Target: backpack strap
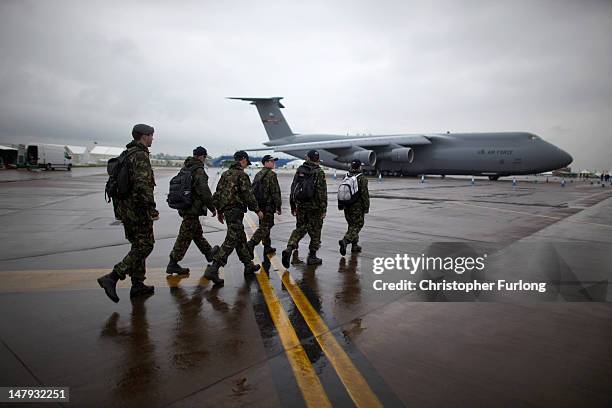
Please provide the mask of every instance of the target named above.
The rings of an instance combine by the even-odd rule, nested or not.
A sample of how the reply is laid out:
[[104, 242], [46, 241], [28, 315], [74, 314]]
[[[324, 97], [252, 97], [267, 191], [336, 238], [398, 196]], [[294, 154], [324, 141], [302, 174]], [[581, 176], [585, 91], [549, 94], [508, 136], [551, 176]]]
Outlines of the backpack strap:
[[272, 173], [271, 171], [267, 171], [267, 173], [266, 171], [260, 179], [262, 181]]
[[[239, 182], [241, 175], [239, 172], [237, 172], [235, 180], [235, 185], [236, 191], [238, 194], [242, 192], [242, 191], [240, 188], [240, 182]], [[243, 169], [242, 172], [243, 173], [246, 175], [246, 174]]]
[[119, 157], [121, 157], [121, 155], [124, 155], [122, 160], [124, 161], [129, 160], [127, 159], [141, 149], [137, 148], [139, 147], [134, 146], [130, 148], [125, 150]]
[[203, 164], [195, 164], [189, 167], [184, 167], [192, 173], [196, 171], [197, 169], [202, 168], [203, 170], [204, 166]]

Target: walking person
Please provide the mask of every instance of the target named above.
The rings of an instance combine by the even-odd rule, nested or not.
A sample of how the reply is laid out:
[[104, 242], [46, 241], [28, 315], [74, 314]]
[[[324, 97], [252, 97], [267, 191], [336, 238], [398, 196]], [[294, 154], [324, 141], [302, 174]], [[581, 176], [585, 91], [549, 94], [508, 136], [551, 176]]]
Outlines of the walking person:
[[[185, 188], [189, 188], [189, 203], [187, 207], [177, 209], [182, 219], [179, 233], [169, 257], [170, 259], [166, 270], [167, 274], [188, 274], [190, 269], [181, 267], [178, 263], [183, 259], [192, 241], [196, 244], [201, 253], [205, 256], [208, 262], [212, 262], [213, 255], [219, 250], [218, 246], [212, 247], [204, 236], [199, 217], [208, 215], [206, 211], [210, 211], [212, 216], [216, 216], [216, 210], [213, 204], [212, 195], [208, 183], [208, 176], [204, 168], [204, 163], [207, 156], [207, 150], [203, 147], [199, 146], [193, 150], [193, 155], [185, 160], [184, 165], [176, 179], [177, 193], [184, 196]], [[173, 192], [171, 181], [171, 189], [168, 200], [170, 204]], [[180, 184], [188, 182], [191, 185], [184, 187]]]
[[126, 149], [119, 158], [119, 165], [123, 168], [117, 172], [128, 176], [117, 179], [119, 184], [129, 184], [125, 186], [119, 185], [119, 190], [127, 190], [126, 196], [117, 199], [118, 214], [121, 219], [126, 239], [130, 242], [131, 246], [129, 253], [118, 263], [114, 267], [112, 272], [99, 278], [98, 282], [110, 299], [115, 302], [119, 301], [116, 291], [117, 281], [125, 279], [128, 274], [131, 278], [132, 286], [130, 292], [130, 298], [154, 293], [154, 287], [144, 284], [146, 270], [145, 261], [154, 248], [153, 220], [159, 217], [154, 198], [155, 179], [149, 157], [149, 148], [153, 143], [154, 128], [145, 124], [138, 124], [133, 127], [132, 133], [133, 141], [126, 145]]
[[278, 159], [266, 154], [262, 159], [263, 168], [256, 174], [253, 184], [253, 193], [258, 202], [258, 206], [265, 216], [259, 221], [259, 226], [248, 242], [248, 247], [252, 254], [255, 247], [261, 242], [264, 246], [263, 257], [276, 252], [275, 248], [271, 246], [271, 240], [270, 235], [271, 229], [274, 225], [274, 217], [275, 213], [281, 216], [281, 208], [282, 204], [280, 187], [276, 173], [274, 172], [275, 164]]
[[287, 244], [287, 248], [282, 253], [282, 263], [285, 268], [289, 268], [292, 254], [298, 247], [299, 242], [307, 233], [310, 237], [309, 252], [306, 264], [311, 265], [322, 265], [322, 259], [318, 258], [316, 254], [321, 245], [321, 232], [327, 208], [327, 186], [324, 172], [321, 168], [319, 152], [311, 149], [307, 154], [305, 163], [298, 168], [294, 177], [291, 188], [290, 202], [292, 213], [296, 218], [296, 227], [293, 231]]
[[363, 227], [365, 215], [369, 212], [370, 203], [367, 178], [362, 174], [361, 167], [362, 164], [360, 160], [353, 160], [349, 172], [339, 187], [338, 198], [338, 209], [343, 210], [348, 226], [347, 231], [343, 238], [339, 242], [339, 251], [342, 256], [346, 255], [347, 244], [351, 243], [351, 252], [356, 253], [361, 252], [362, 248], [358, 245], [359, 239], [359, 233]]
[[234, 155], [234, 163], [222, 174], [213, 197], [213, 203], [216, 209], [219, 222], [228, 224], [226, 237], [218, 252], [213, 257], [213, 261], [206, 269], [204, 277], [212, 281], [217, 285], [222, 285], [225, 281], [219, 277], [219, 268], [225, 265], [228, 257], [235, 249], [240, 260], [244, 265], [244, 275], [250, 275], [259, 270], [260, 266], [253, 263], [253, 257], [248, 248], [246, 234], [244, 230], [243, 219], [247, 209], [256, 213], [261, 221], [263, 214], [260, 210], [252, 191], [249, 176], [244, 172], [245, 168], [251, 164], [248, 154], [244, 151], [237, 151]]

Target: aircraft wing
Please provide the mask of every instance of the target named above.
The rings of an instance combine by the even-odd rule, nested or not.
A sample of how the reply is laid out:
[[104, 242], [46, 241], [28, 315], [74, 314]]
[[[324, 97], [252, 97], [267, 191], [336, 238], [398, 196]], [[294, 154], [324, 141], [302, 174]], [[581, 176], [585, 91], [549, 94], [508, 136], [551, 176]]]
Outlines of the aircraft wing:
[[248, 152], [259, 151], [271, 151], [275, 150], [275, 147], [271, 146], [269, 147], [264, 147], [266, 148], [261, 147], [255, 148], [249, 148], [243, 149]]
[[400, 146], [408, 146], [432, 144], [431, 142], [425, 135], [394, 135], [392, 136], [381, 136], [365, 138], [346, 138], [327, 141], [316, 142], [296, 143], [284, 145], [271, 146], [265, 149], [260, 150], [268, 150], [272, 149], [283, 152], [300, 151], [314, 149], [326, 150], [331, 152], [335, 150], [339, 150], [349, 148], [353, 146], [358, 146], [364, 148], [370, 148], [401, 145]]

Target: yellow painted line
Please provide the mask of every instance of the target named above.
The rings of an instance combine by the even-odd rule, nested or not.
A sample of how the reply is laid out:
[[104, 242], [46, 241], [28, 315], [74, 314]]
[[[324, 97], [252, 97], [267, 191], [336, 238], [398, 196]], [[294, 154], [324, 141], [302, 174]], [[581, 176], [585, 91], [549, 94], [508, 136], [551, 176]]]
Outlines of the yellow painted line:
[[[0, 293], [17, 292], [32, 292], [65, 290], [72, 291], [78, 290], [99, 289], [99, 286], [96, 280], [99, 276], [109, 273], [109, 268], [89, 269], [60, 269], [32, 270], [0, 271]], [[191, 275], [167, 275], [164, 268], [154, 267], [148, 267], [146, 276], [148, 284], [161, 285], [165, 283], [170, 287], [177, 287], [180, 281], [189, 277]], [[208, 284], [208, 279], [201, 277], [198, 286], [204, 286]], [[119, 287], [129, 285], [129, 278], [125, 283], [119, 282]]]
[[265, 272], [256, 274], [256, 275], [271, 316], [277, 330], [293, 372], [299, 387], [307, 406], [315, 408], [322, 407], [331, 407], [331, 403], [328, 398], [326, 393], [292, 325]]
[[[307, 406], [315, 408], [332, 406], [324, 389], [282, 305], [265, 273], [258, 273], [256, 275], [270, 314], [278, 332], [296, 380]], [[45, 291], [54, 289], [63, 290], [79, 290], [87, 288], [99, 288], [94, 278], [110, 271], [106, 268], [95, 269], [29, 270], [5, 272], [0, 273], [0, 292], [26, 291]], [[165, 281], [169, 287], [177, 287], [183, 279], [187, 279], [189, 275], [180, 276], [176, 275], [165, 275], [165, 268], [147, 268], [147, 276], [152, 272], [158, 273], [152, 279], [154, 283], [159, 284]], [[210, 283], [207, 278], [201, 277], [198, 282], [198, 286], [206, 286]]]
[[[321, 348], [331, 363], [351, 398], [357, 407], [382, 407], [383, 405], [335, 338], [333, 334], [313, 307], [297, 284], [275, 255], [268, 257], [274, 265], [276, 271]], [[247, 214], [246, 219], [252, 230], [257, 229], [254, 222]], [[258, 276], [263, 274], [259, 272]]]
[[[261, 271], [256, 276], [274, 324], [277, 330], [298, 385], [307, 406], [315, 408], [332, 406], [322, 385], [290, 321], [288, 316], [275, 292], [266, 273]], [[256, 261], [259, 262], [256, 256]]]
[[455, 202], [457, 204], [469, 207], [482, 208], [502, 212], [513, 213], [518, 214], [535, 217], [551, 219], [558, 220], [564, 220], [571, 223], [589, 225], [602, 227], [607, 228], [612, 228], [612, 225], [573, 220], [567, 219], [570, 217], [563, 217], [549, 216], [540, 214], [536, 214], [519, 211], [499, 208], [488, 206], [479, 205], [460, 202]]
[[[111, 269], [107, 268], [93, 269], [85, 269], [52, 269], [30, 270], [0, 271], [0, 293], [15, 292], [31, 292], [65, 290], [83, 290], [99, 288], [96, 279], [100, 276], [109, 273]], [[162, 284], [165, 280], [165, 268], [147, 268], [147, 283]], [[119, 287], [123, 284], [119, 282]]]

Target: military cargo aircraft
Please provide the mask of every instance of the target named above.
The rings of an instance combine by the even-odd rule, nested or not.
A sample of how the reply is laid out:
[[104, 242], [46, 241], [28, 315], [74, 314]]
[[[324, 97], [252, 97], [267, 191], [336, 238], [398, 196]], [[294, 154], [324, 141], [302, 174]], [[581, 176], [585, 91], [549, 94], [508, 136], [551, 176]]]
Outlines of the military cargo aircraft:
[[503, 176], [537, 174], [568, 166], [574, 160], [568, 153], [532, 133], [525, 132], [457, 133], [370, 135], [296, 134], [291, 130], [280, 109], [285, 107], [280, 103], [281, 97], [260, 98], [240, 97], [231, 97], [227, 99], [248, 101], [256, 107], [270, 141], [263, 143], [267, 148], [248, 149], [252, 151], [271, 150], [303, 158], [310, 149], [318, 149], [323, 165], [338, 169], [346, 169], [352, 160], [359, 159], [364, 165], [364, 170], [374, 174], [412, 176], [428, 174], [433, 175], [464, 175], [487, 176], [494, 181]]

